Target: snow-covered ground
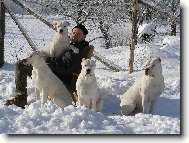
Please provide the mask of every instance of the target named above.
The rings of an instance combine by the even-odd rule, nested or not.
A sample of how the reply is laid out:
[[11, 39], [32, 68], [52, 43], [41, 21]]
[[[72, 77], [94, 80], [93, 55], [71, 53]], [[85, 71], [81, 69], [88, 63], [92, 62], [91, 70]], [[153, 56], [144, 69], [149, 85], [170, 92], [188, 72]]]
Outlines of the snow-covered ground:
[[[14, 70], [14, 64], [16, 60], [25, 58], [30, 50], [30, 48], [15, 24], [13, 22], [9, 15], [7, 15], [6, 25], [5, 46], [5, 65], [1, 68], [0, 73], [0, 133], [11, 134], [180, 134], [181, 131], [180, 126], [180, 69], [180, 37], [179, 33], [176, 37], [164, 36], [157, 36], [153, 42], [147, 45], [143, 44], [138, 45], [135, 51], [137, 55], [135, 59], [135, 72], [129, 75], [127, 70], [129, 54], [129, 47], [116, 47], [106, 50], [98, 46], [98, 42], [90, 43], [95, 46], [95, 50], [104, 57], [116, 64], [121, 68], [121, 72], [113, 72], [102, 64], [97, 61], [97, 66], [95, 72], [100, 90], [100, 94], [104, 102], [104, 108], [102, 113], [98, 113], [84, 107], [78, 108], [71, 106], [66, 107], [64, 110], [59, 108], [51, 102], [43, 105], [39, 102], [35, 102], [35, 95], [33, 86], [30, 79], [28, 77], [28, 92], [29, 106], [24, 110], [13, 105], [8, 107], [4, 105], [6, 100], [14, 97], [15, 86], [14, 79], [15, 75]], [[140, 113], [133, 116], [121, 116], [119, 106], [120, 98], [134, 82], [138, 78], [144, 73], [143, 68], [143, 62], [150, 56], [156, 57], [160, 56], [162, 60], [163, 72], [166, 88], [159, 98], [153, 115]], [[54, 31], [50, 29], [42, 23], [30, 16], [23, 16], [18, 16], [20, 20], [39, 49], [43, 48], [45, 44], [49, 43], [54, 33]], [[92, 33], [88, 35], [96, 35]]]

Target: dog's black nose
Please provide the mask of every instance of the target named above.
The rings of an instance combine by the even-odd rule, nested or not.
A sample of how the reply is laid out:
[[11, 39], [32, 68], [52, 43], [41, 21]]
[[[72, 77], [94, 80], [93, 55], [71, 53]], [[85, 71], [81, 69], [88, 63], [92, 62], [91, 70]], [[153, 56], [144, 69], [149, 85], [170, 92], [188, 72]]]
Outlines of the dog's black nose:
[[148, 75], [148, 71], [151, 69], [147, 68], [145, 70], [145, 75]]
[[60, 29], [60, 33], [64, 32], [63, 31], [63, 29]]
[[88, 69], [86, 70], [87, 74], [90, 74], [91, 70], [92, 69]]

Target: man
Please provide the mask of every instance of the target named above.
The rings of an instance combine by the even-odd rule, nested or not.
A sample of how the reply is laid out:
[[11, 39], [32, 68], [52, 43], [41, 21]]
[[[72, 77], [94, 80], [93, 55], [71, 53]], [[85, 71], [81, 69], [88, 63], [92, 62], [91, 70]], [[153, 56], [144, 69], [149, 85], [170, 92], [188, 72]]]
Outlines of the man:
[[[79, 49], [79, 53], [74, 53], [73, 50], [69, 49], [64, 52], [60, 58], [52, 58], [48, 57], [47, 56], [46, 61], [51, 70], [59, 77], [71, 93], [73, 101], [76, 102], [74, 98], [72, 93], [76, 90], [76, 83], [72, 83], [73, 73], [79, 74], [81, 70], [81, 64], [82, 58], [86, 57], [88, 50], [86, 47], [89, 47], [89, 44], [85, 39], [88, 32], [84, 25], [80, 24], [72, 28], [72, 32], [70, 37], [72, 42], [70, 44]], [[28, 66], [24, 65], [22, 60], [16, 63], [15, 77], [16, 91], [16, 96], [12, 99], [7, 101], [5, 105], [11, 105], [13, 104], [22, 108], [25, 108], [25, 105], [27, 105], [27, 76], [31, 76], [32, 72], [32, 66]]]

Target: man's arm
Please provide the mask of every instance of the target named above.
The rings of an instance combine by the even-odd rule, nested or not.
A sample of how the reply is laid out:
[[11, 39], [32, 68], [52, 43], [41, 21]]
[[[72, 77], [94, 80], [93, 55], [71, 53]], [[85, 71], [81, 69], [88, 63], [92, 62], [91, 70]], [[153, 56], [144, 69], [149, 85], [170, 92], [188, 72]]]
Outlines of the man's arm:
[[71, 50], [69, 50], [65, 52], [62, 57], [57, 59], [58, 58], [47, 58], [46, 63], [47, 61], [48, 66], [52, 69], [50, 70], [57, 72], [55, 73], [66, 74], [64, 75], [68, 74], [72, 74], [81, 64], [81, 61], [83, 56], [81, 55], [84, 53], [75, 53]]
[[83, 57], [85, 57], [86, 51], [86, 47], [90, 46], [88, 45], [90, 44], [86, 41], [82, 41], [84, 42], [78, 43], [73, 44], [74, 47], [79, 49], [79, 53], [74, 53], [74, 51], [70, 49], [63, 53], [63, 55], [59, 58], [58, 59], [54, 58], [47, 58], [46, 63], [47, 61], [47, 63], [51, 69], [51, 70], [57, 72], [55, 73], [65, 74], [63, 75], [67, 74], [71, 74], [81, 66], [81, 62]]

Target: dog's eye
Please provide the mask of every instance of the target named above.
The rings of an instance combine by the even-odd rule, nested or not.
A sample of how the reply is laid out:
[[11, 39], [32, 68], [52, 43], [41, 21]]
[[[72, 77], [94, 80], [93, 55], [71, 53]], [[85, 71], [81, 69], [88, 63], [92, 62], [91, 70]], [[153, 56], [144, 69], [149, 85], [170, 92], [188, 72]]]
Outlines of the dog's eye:
[[155, 67], [155, 65], [154, 65], [151, 67]]

